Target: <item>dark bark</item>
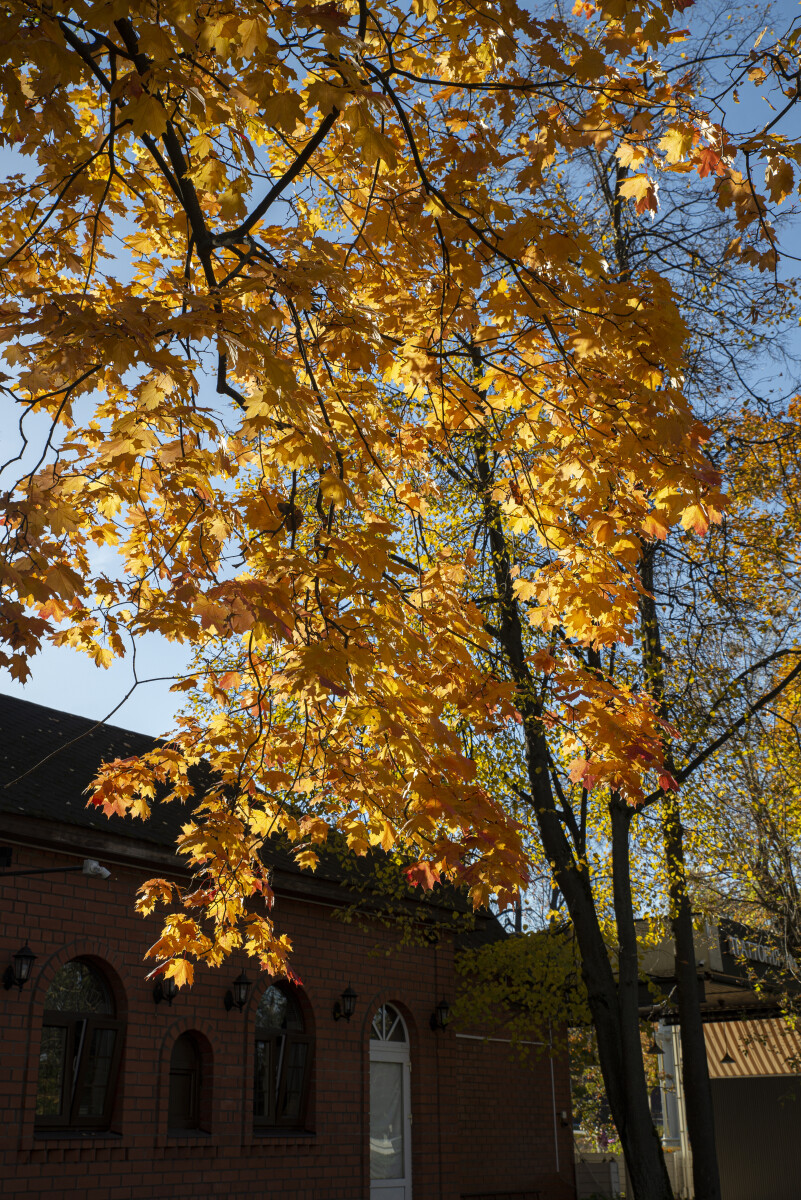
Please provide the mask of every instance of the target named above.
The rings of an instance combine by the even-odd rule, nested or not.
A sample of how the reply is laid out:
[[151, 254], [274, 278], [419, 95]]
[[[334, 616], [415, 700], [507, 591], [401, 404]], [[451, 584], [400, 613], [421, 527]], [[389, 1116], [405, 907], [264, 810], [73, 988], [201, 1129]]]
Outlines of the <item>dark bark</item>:
[[664, 1177], [661, 1181], [664, 1194], [671, 1195], [671, 1190], [660, 1141], [651, 1117], [647, 1084], [643, 1061], [639, 1016], [639, 962], [637, 936], [631, 887], [629, 831], [632, 811], [618, 795], [613, 795], [610, 804], [612, 839], [613, 894], [618, 944], [618, 1002], [622, 1040], [623, 1073], [630, 1102], [629, 1120], [632, 1124], [633, 1140], [639, 1151], [626, 1160], [636, 1196], [646, 1195], [656, 1170], [654, 1162], [643, 1162], [641, 1147], [652, 1144], [651, 1159], [657, 1161]]
[[530, 798], [543, 847], [573, 923], [581, 958], [581, 968], [596, 1036], [600, 1064], [612, 1116], [619, 1133], [636, 1200], [673, 1200], [660, 1142], [651, 1120], [640, 1038], [636, 934], [631, 898], [628, 815], [619, 803], [613, 827], [617, 832], [614, 855], [615, 899], [625, 970], [617, 981], [599, 923], [586, 858], [571, 847], [555, 797], [549, 769], [550, 760], [537, 687], [528, 666], [518, 604], [514, 595], [510, 559], [499, 507], [492, 499], [492, 471], [486, 435], [477, 434], [474, 440], [477, 479], [483, 502], [485, 522], [499, 610], [497, 637], [517, 692], [517, 703], [523, 721]]
[[547, 747], [533, 717], [523, 713], [530, 784], [540, 836], [571, 918], [581, 954], [582, 974], [595, 1031], [601, 1069], [612, 1116], [619, 1135], [636, 1200], [673, 1200], [660, 1141], [652, 1123], [642, 1055], [638, 1009], [638, 986], [637, 951], [629, 872], [628, 816], [624, 813], [613, 818], [613, 871], [621, 960], [617, 981], [600, 928], [587, 869], [574, 857], [557, 812], [547, 771]]
[[700, 1005], [700, 987], [697, 973], [691, 905], [687, 892], [683, 847], [683, 833], [678, 802], [674, 794], [668, 794], [663, 801], [663, 830], [669, 873], [675, 955], [676, 991], [678, 1004], [683, 1076], [688, 1133], [692, 1153], [695, 1200], [720, 1200], [721, 1196], [711, 1089]]
[[[675, 946], [676, 991], [679, 1015], [682, 1062], [688, 1133], [693, 1158], [693, 1178], [696, 1200], [720, 1200], [721, 1195], [711, 1090], [701, 1012], [690, 898], [688, 894], [680, 807], [676, 794], [669, 792], [662, 797], [662, 827], [668, 870], [671, 905], [671, 922]], [[641, 579], [648, 593], [641, 602], [642, 643], [645, 672], [651, 694], [662, 717], [667, 718], [664, 684], [663, 660], [659, 622], [654, 596], [653, 547], [645, 547], [641, 564]], [[673, 767], [670, 746], [666, 744], [666, 765]]]

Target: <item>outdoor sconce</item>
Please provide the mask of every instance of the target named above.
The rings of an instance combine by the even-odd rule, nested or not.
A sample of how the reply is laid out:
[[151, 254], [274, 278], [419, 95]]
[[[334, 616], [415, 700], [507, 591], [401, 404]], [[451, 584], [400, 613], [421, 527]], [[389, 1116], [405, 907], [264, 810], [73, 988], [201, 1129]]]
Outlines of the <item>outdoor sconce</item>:
[[447, 1000], [442, 999], [437, 1005], [430, 1018], [430, 1026], [433, 1031], [444, 1031], [449, 1023], [450, 1017], [450, 1006]]
[[358, 996], [349, 984], [347, 988], [342, 992], [340, 999], [335, 1002], [333, 1008], [333, 1017], [335, 1021], [344, 1018], [349, 1022], [355, 1011], [356, 1003]]
[[650, 1044], [646, 1048], [644, 1053], [655, 1056], [663, 1054], [663, 1049], [659, 1043], [657, 1042], [655, 1037], [653, 1037]]
[[81, 870], [84, 875], [105, 880], [109, 878], [111, 873], [97, 861], [92, 859], [84, 859], [82, 865]]
[[14, 986], [21, 990], [24, 985], [29, 979], [33, 963], [37, 957], [30, 949], [27, 943], [13, 955], [11, 963], [7, 968], [3, 976], [3, 985], [6, 990], [10, 990]]
[[246, 1004], [252, 983], [247, 977], [244, 971], [234, 980], [231, 990], [227, 991], [224, 1000], [225, 1010], [230, 1012], [235, 1006], [241, 1013]]
[[174, 978], [170, 976], [158, 980], [154, 986], [153, 991], [153, 998], [156, 1005], [163, 1001], [167, 1003], [171, 1006], [173, 1000], [177, 994], [179, 989]]

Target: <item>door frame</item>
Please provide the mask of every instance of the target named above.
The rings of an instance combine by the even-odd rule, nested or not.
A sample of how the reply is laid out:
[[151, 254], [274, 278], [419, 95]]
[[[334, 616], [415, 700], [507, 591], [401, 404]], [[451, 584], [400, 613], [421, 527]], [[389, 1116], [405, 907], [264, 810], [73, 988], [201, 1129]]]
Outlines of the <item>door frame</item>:
[[370, 1113], [369, 1109], [370, 1091], [370, 1081], [368, 1073], [368, 1178], [370, 1190], [370, 1200], [381, 1200], [382, 1193], [402, 1186], [404, 1190], [404, 1200], [412, 1200], [412, 1131], [411, 1090], [411, 1063], [409, 1031], [400, 1009], [394, 1004], [388, 1002], [378, 1008], [390, 1007], [396, 1012], [403, 1028], [405, 1038], [403, 1042], [372, 1039], [372, 1018], [368, 1027], [369, 1049], [368, 1069], [372, 1067], [372, 1062], [385, 1062], [400, 1063], [403, 1068], [401, 1076], [403, 1120], [406, 1124], [404, 1140], [404, 1176], [402, 1180], [374, 1180], [370, 1178], [369, 1145]]

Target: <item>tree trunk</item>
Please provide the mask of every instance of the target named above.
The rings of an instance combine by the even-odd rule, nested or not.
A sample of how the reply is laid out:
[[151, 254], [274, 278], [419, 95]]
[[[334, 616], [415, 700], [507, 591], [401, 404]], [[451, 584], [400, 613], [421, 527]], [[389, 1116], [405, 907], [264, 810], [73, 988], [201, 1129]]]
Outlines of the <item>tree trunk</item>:
[[700, 1005], [700, 990], [697, 972], [691, 906], [687, 893], [683, 845], [683, 832], [677, 798], [671, 793], [666, 796], [663, 805], [663, 830], [668, 859], [672, 911], [681, 1049], [688, 1133], [693, 1161], [693, 1181], [696, 1200], [720, 1200], [721, 1196], [711, 1089]]
[[[573, 923], [581, 956], [582, 971], [597, 1040], [599, 1059], [610, 1108], [621, 1142], [634, 1190], [634, 1200], [673, 1200], [661, 1145], [651, 1119], [641, 1051], [637, 1005], [636, 935], [631, 908], [627, 817], [619, 862], [619, 929], [624, 929], [627, 951], [627, 982], [623, 990], [616, 979], [600, 927], [584, 850], [574, 853], [563, 826], [568, 814], [558, 811], [549, 774], [550, 759], [542, 722], [541, 703], [527, 661], [519, 610], [514, 593], [510, 558], [499, 507], [492, 497], [492, 475], [486, 434], [480, 430], [474, 437], [476, 468], [483, 500], [485, 522], [498, 598], [500, 628], [495, 631], [517, 691], [516, 701], [523, 721], [530, 798], [543, 846]], [[480, 355], [475, 351], [474, 361], [480, 366]], [[631, 954], [634, 958], [633, 982], [631, 976]]]
[[[690, 902], [687, 892], [682, 826], [678, 798], [673, 792], [665, 792], [662, 801], [662, 826], [669, 880], [682, 1060], [688, 1133], [693, 1159], [693, 1180], [696, 1200], [719, 1200], [721, 1196], [711, 1092], [701, 1011]], [[641, 601], [642, 634], [644, 663], [650, 691], [663, 718], [668, 717], [665, 695], [661, 637], [654, 595], [653, 548], [644, 549], [641, 565], [641, 579], [648, 593]], [[667, 744], [665, 755], [666, 764], [673, 771], [672, 755]]]
[[621, 944], [620, 978], [616, 981], [609, 954], [600, 929], [587, 868], [575, 861], [553, 801], [547, 771], [547, 751], [530, 713], [524, 714], [529, 778], [539, 831], [544, 849], [553, 866], [555, 879], [561, 890], [575, 930], [581, 957], [581, 967], [596, 1036], [600, 1064], [612, 1116], [618, 1132], [636, 1200], [672, 1200], [673, 1195], [658, 1136], [651, 1120], [640, 1038], [636, 933], [631, 905], [628, 839], [628, 813], [616, 819], [617, 847], [614, 851], [615, 903], [619, 906], [618, 933]]
[[666, 1195], [671, 1195], [671, 1188], [658, 1135], [652, 1120], [643, 1058], [639, 1014], [639, 955], [631, 889], [629, 829], [632, 813], [618, 796], [613, 796], [610, 805], [612, 836], [613, 893], [618, 943], [618, 1000], [623, 1056], [623, 1069], [627, 1084], [627, 1095], [638, 1153], [626, 1157], [635, 1196], [650, 1194], [646, 1191], [656, 1166], [647, 1164], [648, 1179], [643, 1178], [647, 1165], [641, 1161], [641, 1146], [651, 1143], [658, 1152], [658, 1163], [664, 1178], [660, 1181]]

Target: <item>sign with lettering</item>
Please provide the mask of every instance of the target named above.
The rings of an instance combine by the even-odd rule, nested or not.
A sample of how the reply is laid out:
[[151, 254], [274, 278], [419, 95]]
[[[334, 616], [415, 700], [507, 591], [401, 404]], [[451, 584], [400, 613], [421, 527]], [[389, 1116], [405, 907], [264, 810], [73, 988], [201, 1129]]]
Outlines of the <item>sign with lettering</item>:
[[798, 973], [798, 960], [778, 943], [774, 935], [766, 931], [756, 930], [741, 923], [721, 918], [718, 928], [723, 969], [725, 974], [743, 977], [753, 973], [762, 978], [767, 978], [775, 972], [777, 984], [784, 972]]

